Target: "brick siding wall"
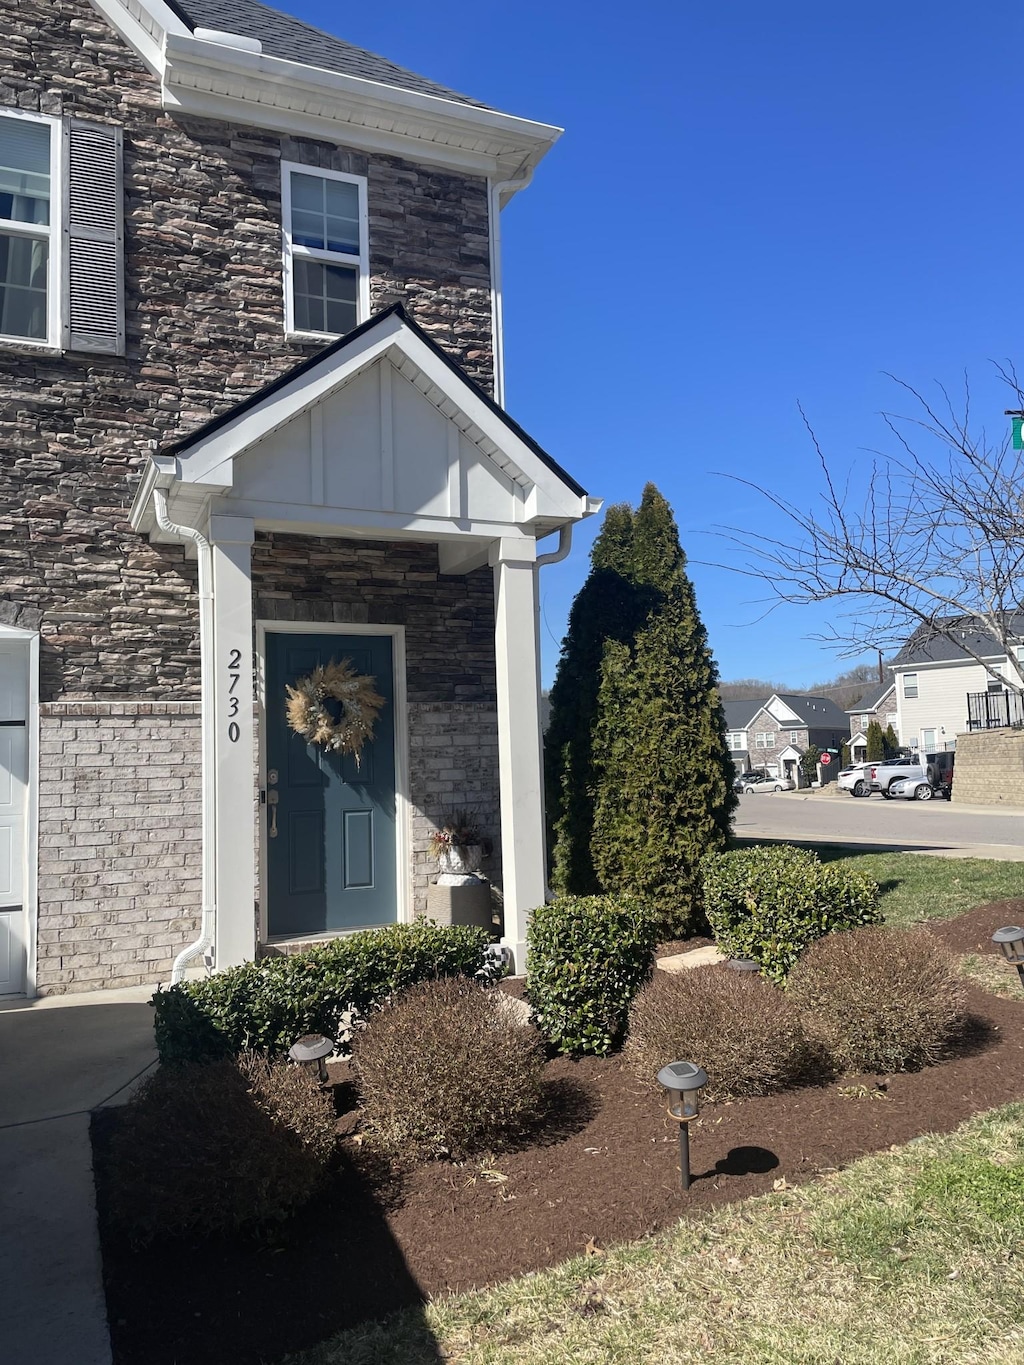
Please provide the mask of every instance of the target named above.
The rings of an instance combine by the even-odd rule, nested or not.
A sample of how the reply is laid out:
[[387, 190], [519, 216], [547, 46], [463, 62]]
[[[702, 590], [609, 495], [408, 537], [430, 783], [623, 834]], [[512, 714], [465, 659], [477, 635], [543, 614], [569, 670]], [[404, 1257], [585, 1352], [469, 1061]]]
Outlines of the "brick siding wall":
[[174, 957], [198, 935], [201, 913], [201, 859], [200, 722], [198, 704], [48, 704], [40, 709], [38, 990], [41, 995], [167, 981]]

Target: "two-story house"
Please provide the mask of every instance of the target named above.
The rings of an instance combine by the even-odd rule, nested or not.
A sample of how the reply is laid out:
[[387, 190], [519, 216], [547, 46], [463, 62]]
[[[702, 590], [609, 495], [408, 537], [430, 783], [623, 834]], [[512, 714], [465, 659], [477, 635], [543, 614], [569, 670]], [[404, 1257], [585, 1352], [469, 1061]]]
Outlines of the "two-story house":
[[[506, 942], [521, 970], [527, 913], [545, 894], [538, 697], [537, 570], [567, 550], [572, 526], [599, 506], [503, 409], [499, 214], [558, 138], [559, 129], [498, 111], [251, 0], [0, 0], [0, 365], [4, 377], [0, 461], [0, 993], [46, 993], [152, 981], [350, 930], [409, 918], [426, 906], [430, 832], [450, 809], [471, 806], [496, 847], [491, 876], [503, 886]], [[368, 739], [351, 750], [352, 708], [371, 691], [382, 698]], [[288, 717], [289, 688], [309, 697], [322, 722], [297, 732]], [[355, 676], [357, 700], [344, 693], [344, 669]], [[323, 694], [323, 666], [338, 695]], [[539, 544], [557, 531], [558, 552]]]
[[[952, 634], [938, 634], [927, 624], [916, 630], [893, 661], [901, 742], [921, 753], [955, 749], [957, 734], [1024, 723], [1020, 692], [1020, 675], [1001, 644], [974, 617], [947, 623]], [[1024, 656], [1024, 643], [1014, 646], [1018, 658]], [[1024, 620], [1016, 636], [1024, 642]]]
[[900, 734], [895, 682], [891, 680], [877, 685], [862, 696], [855, 707], [848, 709], [850, 738], [849, 742], [850, 754], [852, 762], [864, 762], [867, 756], [867, 728], [873, 721], [879, 724], [883, 732], [891, 725], [898, 739]]
[[[771, 776], [787, 778], [799, 786], [802, 782], [800, 760], [811, 745], [823, 751], [839, 748], [846, 734], [847, 717], [830, 698], [797, 694], [775, 694], [765, 700], [724, 702], [727, 741], [737, 772], [749, 768], [766, 768]], [[826, 766], [823, 776], [828, 780], [839, 766], [835, 763]]]

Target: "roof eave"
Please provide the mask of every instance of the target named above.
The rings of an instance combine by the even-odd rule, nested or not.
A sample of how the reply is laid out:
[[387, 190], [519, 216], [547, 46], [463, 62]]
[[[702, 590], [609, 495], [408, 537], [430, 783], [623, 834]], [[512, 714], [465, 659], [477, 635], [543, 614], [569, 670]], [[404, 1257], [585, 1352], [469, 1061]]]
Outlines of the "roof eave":
[[230, 46], [227, 42], [194, 37], [162, 0], [92, 0], [93, 5], [161, 80], [162, 107], [193, 115], [246, 123], [251, 126], [345, 143], [367, 151], [406, 156], [465, 172], [499, 179], [526, 178], [561, 135], [561, 128], [485, 108]]

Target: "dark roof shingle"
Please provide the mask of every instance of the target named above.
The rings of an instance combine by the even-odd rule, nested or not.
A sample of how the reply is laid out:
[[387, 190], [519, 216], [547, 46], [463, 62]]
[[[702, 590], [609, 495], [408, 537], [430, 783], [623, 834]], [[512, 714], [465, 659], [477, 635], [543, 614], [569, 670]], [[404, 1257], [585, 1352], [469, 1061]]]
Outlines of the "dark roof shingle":
[[432, 96], [482, 109], [491, 107], [407, 70], [378, 55], [358, 47], [255, 0], [166, 0], [190, 29], [203, 28], [215, 29], [259, 40], [266, 55], [352, 76], [420, 94]]

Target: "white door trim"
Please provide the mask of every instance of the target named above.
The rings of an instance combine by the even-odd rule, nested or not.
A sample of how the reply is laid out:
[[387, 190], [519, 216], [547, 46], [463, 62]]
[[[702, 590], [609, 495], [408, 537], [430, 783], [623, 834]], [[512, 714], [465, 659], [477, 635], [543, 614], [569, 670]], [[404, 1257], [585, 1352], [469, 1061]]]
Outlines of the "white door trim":
[[24, 995], [32, 999], [36, 993], [38, 912], [39, 754], [39, 633], [0, 624], [0, 642], [21, 643], [27, 650], [28, 684], [28, 705], [26, 723], [28, 747], [28, 770], [25, 813], [25, 831], [23, 873], [24, 887], [22, 927], [25, 967]]
[[[279, 621], [258, 619], [256, 623], [258, 740], [258, 773], [260, 790], [266, 789], [266, 637], [268, 633], [318, 634], [385, 636], [392, 638], [392, 658], [394, 678], [394, 705], [397, 890], [399, 923], [414, 919], [411, 856], [411, 803], [409, 791], [409, 749], [406, 670], [405, 626], [399, 625]], [[260, 944], [268, 943], [267, 807], [261, 803], [258, 809], [259, 860]], [[352, 931], [341, 931], [336, 937]]]

